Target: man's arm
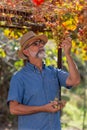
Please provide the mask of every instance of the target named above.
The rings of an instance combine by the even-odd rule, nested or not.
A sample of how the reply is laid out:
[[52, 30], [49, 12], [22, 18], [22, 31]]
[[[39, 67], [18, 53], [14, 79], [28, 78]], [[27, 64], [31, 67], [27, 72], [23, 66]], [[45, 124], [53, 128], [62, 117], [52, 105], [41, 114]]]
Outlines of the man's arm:
[[68, 64], [69, 71], [69, 75], [66, 81], [67, 86], [74, 86], [79, 84], [80, 82], [80, 75], [78, 71], [78, 69], [76, 65], [71, 56], [71, 53], [70, 55], [72, 45], [71, 44], [71, 38], [67, 37], [69, 38], [67, 38], [62, 42], [61, 47], [62, 49], [63, 47], [64, 51]]
[[66, 56], [68, 62], [69, 70], [69, 75], [66, 81], [66, 84], [70, 86], [70, 85], [75, 86], [79, 84], [80, 82], [80, 73], [79, 75], [78, 69], [71, 56], [69, 55]]
[[21, 104], [16, 101], [10, 101], [9, 104], [10, 113], [14, 115], [25, 115], [32, 114], [40, 112], [52, 112], [53, 113], [58, 111], [64, 107], [66, 103], [65, 101], [62, 101], [58, 108], [57, 108], [54, 106], [59, 104], [55, 101], [52, 102], [42, 106], [30, 106]]

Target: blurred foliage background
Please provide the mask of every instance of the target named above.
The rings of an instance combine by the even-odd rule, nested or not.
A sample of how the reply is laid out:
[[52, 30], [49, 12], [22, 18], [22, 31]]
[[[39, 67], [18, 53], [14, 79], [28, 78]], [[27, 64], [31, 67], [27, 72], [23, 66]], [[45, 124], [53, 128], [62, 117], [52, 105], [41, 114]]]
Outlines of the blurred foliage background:
[[[56, 1], [58, 0], [46, 0], [43, 4], [39, 5], [32, 4], [30, 0], [20, 0], [19, 2], [16, 0], [10, 1], [12, 0], [1, 0], [0, 4], [0, 8], [2, 12], [0, 12], [0, 27], [1, 25], [0, 32], [0, 130], [16, 130], [17, 128], [17, 117], [9, 114], [9, 112], [8, 107], [6, 102], [9, 88], [9, 83], [12, 76], [14, 72], [19, 70], [24, 64], [23, 60], [18, 58], [17, 56], [17, 52], [20, 46], [19, 42], [22, 35], [26, 32], [32, 29], [34, 31], [37, 33], [43, 33], [47, 35], [49, 39], [48, 43], [46, 46], [46, 59], [44, 59], [45, 63], [48, 65], [52, 65], [56, 67], [57, 67], [57, 63], [58, 59], [57, 55], [58, 51], [58, 47], [59, 43], [61, 43], [64, 37], [69, 36], [72, 38], [72, 56], [78, 66], [81, 77], [81, 82], [79, 86], [71, 89], [72, 90], [67, 90], [63, 88], [62, 89], [62, 97], [64, 97], [68, 101], [65, 108], [63, 109], [61, 117], [62, 130], [87, 130], [87, 1], [81, 0], [62, 0]], [[8, 15], [9, 10], [7, 13], [3, 12], [4, 8], [4, 5], [7, 9], [11, 9], [13, 7], [14, 10], [23, 10], [26, 12], [30, 12], [32, 13], [32, 17], [26, 21], [24, 15], [19, 17], [17, 13]], [[62, 60], [63, 68], [64, 70], [68, 70], [67, 62], [63, 52], [62, 53]], [[7, 21], [3, 21], [2, 16], [7, 17]], [[32, 10], [28, 7], [32, 5]], [[15, 27], [13, 26], [13, 22], [15, 22]], [[14, 19], [15, 17], [15, 21], [11, 21]], [[29, 27], [34, 26], [30, 29]], [[29, 24], [33, 22], [33, 24], [30, 24], [32, 25]], [[18, 21], [23, 21], [21, 22]]]
[[[10, 40], [3, 34], [4, 29], [1, 29], [0, 32], [1, 36], [0, 38], [0, 42], [3, 42], [3, 50], [1, 47], [0, 58], [0, 130], [13, 130], [17, 128], [17, 117], [14, 116], [9, 114], [9, 112], [7, 104], [6, 105], [7, 96], [9, 88], [9, 84], [11, 77], [15, 71], [19, 70], [23, 65], [24, 64], [23, 60], [18, 59], [16, 51], [18, 50], [19, 46], [19, 41], [14, 39], [10, 39]], [[77, 66], [78, 66], [81, 77], [81, 84], [77, 87], [70, 90], [65, 90], [67, 89], [62, 88], [62, 96], [64, 96], [69, 99], [68, 100], [68, 101], [65, 108], [63, 109], [61, 118], [62, 128], [64, 130], [86, 130], [87, 128], [87, 113], [86, 115], [87, 109], [87, 64], [86, 60], [84, 63], [81, 59], [79, 59], [77, 54], [72, 53], [73, 58], [76, 62]], [[57, 53], [56, 44], [54, 40], [53, 39], [49, 39], [48, 43], [46, 46], [46, 57], [45, 61], [47, 65], [51, 65], [50, 64], [56, 67], [57, 67]], [[64, 53], [62, 59], [63, 65], [63, 69], [67, 70], [68, 69], [67, 66], [66, 57], [65, 59]]]

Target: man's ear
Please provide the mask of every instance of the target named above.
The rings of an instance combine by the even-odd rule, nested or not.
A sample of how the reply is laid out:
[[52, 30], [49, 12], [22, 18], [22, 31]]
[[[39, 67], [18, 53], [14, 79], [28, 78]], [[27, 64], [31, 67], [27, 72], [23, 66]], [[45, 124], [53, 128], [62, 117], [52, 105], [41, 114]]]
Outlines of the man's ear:
[[23, 52], [27, 57], [28, 55], [28, 50], [26, 49], [27, 50], [23, 50]]

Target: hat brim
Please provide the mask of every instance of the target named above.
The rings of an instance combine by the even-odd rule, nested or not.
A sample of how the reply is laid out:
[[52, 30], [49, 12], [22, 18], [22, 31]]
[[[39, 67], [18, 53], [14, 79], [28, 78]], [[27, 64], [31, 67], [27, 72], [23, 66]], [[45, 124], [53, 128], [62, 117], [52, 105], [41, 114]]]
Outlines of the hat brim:
[[46, 36], [47, 35], [42, 34], [44, 35], [40, 35], [33, 37], [25, 42], [24, 46], [22, 47], [21, 48], [18, 52], [18, 57], [22, 59], [26, 59], [28, 58], [24, 55], [23, 51], [25, 47], [29, 44], [31, 44], [37, 40], [40, 39], [44, 41], [44, 45], [47, 43], [48, 39]]

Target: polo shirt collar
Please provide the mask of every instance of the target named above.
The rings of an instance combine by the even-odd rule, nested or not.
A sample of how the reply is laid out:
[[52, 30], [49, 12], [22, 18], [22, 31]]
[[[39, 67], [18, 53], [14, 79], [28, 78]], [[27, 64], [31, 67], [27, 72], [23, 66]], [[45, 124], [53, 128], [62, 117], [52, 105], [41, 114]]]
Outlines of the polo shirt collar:
[[[34, 71], [38, 69], [34, 64], [31, 64], [28, 60], [26, 63], [26, 67]], [[42, 66], [43, 64], [42, 68], [45, 69], [45, 63], [43, 61], [43, 63]]]

